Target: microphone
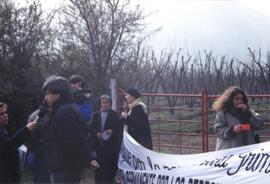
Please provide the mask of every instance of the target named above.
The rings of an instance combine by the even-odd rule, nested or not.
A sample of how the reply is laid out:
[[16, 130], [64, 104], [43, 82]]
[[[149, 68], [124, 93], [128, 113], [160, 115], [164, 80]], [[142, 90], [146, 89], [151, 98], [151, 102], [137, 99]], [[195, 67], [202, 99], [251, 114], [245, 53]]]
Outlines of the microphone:
[[37, 116], [36, 123], [40, 123], [41, 121], [44, 117], [49, 111], [44, 103], [43, 105], [42, 105], [39, 107], [39, 111]]

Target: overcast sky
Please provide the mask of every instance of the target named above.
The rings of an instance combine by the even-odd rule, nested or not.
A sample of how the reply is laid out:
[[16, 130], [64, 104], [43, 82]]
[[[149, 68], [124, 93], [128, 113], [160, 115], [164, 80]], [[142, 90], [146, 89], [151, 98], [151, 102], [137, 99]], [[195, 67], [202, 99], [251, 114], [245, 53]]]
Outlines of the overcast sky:
[[[269, 12], [270, 2], [266, 0], [131, 0], [131, 2], [135, 4], [139, 3], [144, 8], [146, 12], [154, 12], [151, 16], [147, 18], [148, 27], [149, 31], [155, 28], [162, 27], [162, 30], [150, 39], [150, 44], [154, 45], [156, 49], [171, 48], [183, 48], [191, 53], [202, 49], [213, 50], [216, 55], [227, 55], [231, 57], [239, 58], [244, 60], [248, 53], [246, 48], [249, 46], [255, 49], [260, 47], [265, 51], [269, 49], [270, 45], [270, 10]], [[64, 0], [41, 0], [43, 6], [47, 9], [56, 7]]]

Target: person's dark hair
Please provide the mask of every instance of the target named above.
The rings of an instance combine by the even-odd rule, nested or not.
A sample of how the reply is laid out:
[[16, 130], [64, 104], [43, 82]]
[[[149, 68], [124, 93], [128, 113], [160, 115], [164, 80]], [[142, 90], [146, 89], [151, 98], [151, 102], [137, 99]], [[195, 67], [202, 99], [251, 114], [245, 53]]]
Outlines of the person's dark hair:
[[69, 84], [72, 84], [81, 82], [81, 85], [84, 86], [85, 85], [85, 81], [83, 77], [79, 75], [72, 75], [69, 79]]
[[141, 94], [137, 89], [133, 88], [128, 88], [127, 91], [128, 94], [136, 98], [136, 99], [142, 96], [141, 95]]
[[108, 95], [101, 95], [99, 98], [99, 105], [101, 105], [101, 101], [103, 100], [107, 100], [111, 103], [109, 104], [112, 105], [112, 100], [110, 96]]
[[127, 112], [128, 112], [129, 108], [128, 104], [126, 99], [124, 97], [122, 107], [122, 111]]
[[73, 96], [70, 88], [67, 79], [61, 76], [52, 76], [48, 78], [47, 78], [42, 87], [43, 91], [47, 91], [54, 94], [60, 94], [61, 98], [64, 98], [68, 100], [73, 100]]
[[7, 106], [5, 103], [1, 102], [0, 103], [0, 108], [4, 108], [2, 107], [6, 108]]
[[227, 111], [233, 108], [233, 99], [236, 95], [241, 94], [243, 95], [243, 103], [248, 106], [248, 100], [247, 96], [243, 90], [239, 87], [235, 86], [232, 86], [225, 90], [225, 92], [214, 102], [213, 107], [216, 111]]

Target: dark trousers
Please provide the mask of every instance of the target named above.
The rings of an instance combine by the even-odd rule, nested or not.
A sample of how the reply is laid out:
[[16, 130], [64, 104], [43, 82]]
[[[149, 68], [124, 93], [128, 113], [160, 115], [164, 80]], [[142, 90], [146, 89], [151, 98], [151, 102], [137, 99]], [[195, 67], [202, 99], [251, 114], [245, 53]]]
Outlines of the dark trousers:
[[51, 175], [51, 179], [53, 184], [68, 183], [76, 184], [80, 183], [82, 177], [82, 173], [84, 172], [81, 171], [71, 171], [67, 172], [52, 172]]
[[35, 169], [31, 169], [32, 179], [33, 177], [33, 183], [35, 184], [46, 183], [48, 183], [46, 184], [51, 183], [50, 180], [50, 175], [47, 169], [45, 168], [39, 168]]
[[98, 184], [113, 184], [114, 182], [115, 171], [114, 174], [112, 173], [105, 172], [99, 169], [100, 170], [95, 171], [95, 183]]
[[40, 157], [37, 153], [38, 152], [31, 152], [31, 150], [28, 154], [27, 159], [28, 164], [31, 170], [32, 177], [33, 179], [33, 183], [35, 184], [44, 183], [50, 183], [50, 175], [46, 166], [47, 165], [45, 159]]
[[19, 163], [17, 159], [11, 160], [1, 160], [0, 158], [0, 183], [3, 184], [8, 183], [12, 183], [17, 184], [15, 183], [20, 183], [20, 178], [19, 167], [18, 165]]
[[95, 171], [95, 180], [96, 184], [110, 184], [114, 183], [114, 179], [116, 174], [117, 168], [117, 163], [115, 158], [110, 158], [109, 156], [105, 157], [98, 158], [98, 163], [100, 164], [100, 168]]
[[20, 176], [18, 172], [2, 172], [0, 175], [0, 183], [2, 184], [11, 183], [15, 184], [20, 183]]

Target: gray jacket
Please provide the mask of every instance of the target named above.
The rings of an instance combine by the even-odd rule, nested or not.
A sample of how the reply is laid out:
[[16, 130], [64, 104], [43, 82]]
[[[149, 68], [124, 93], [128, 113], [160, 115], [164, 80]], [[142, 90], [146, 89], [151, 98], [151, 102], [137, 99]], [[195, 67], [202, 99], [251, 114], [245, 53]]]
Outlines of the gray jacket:
[[250, 110], [251, 112], [251, 117], [249, 122], [251, 126], [251, 130], [249, 131], [239, 133], [235, 133], [233, 130], [234, 125], [241, 124], [240, 120], [239, 120], [235, 117], [229, 113], [222, 111], [218, 112], [216, 116], [216, 119], [214, 125], [214, 131], [218, 138], [217, 139], [216, 146], [216, 150], [221, 150], [225, 149], [238, 147], [253, 144], [255, 143], [254, 134], [253, 130], [257, 130], [263, 126], [264, 121], [262, 117], [259, 114], [252, 110]]

